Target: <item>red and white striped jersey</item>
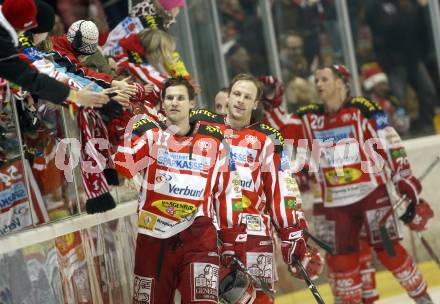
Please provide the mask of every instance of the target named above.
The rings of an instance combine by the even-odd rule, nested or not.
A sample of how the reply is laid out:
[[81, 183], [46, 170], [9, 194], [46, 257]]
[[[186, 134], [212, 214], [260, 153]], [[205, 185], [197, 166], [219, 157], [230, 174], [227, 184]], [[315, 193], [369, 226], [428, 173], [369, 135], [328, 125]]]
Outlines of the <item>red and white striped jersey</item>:
[[[192, 133], [188, 136], [176, 136], [161, 122], [156, 122], [146, 119], [141, 119], [133, 125], [133, 133], [126, 135], [124, 144], [119, 146], [115, 158], [115, 164], [118, 171], [125, 176], [132, 177], [138, 173], [142, 173], [144, 181], [142, 185], [138, 209], [138, 232], [144, 234], [159, 238], [168, 238], [188, 228], [199, 215], [214, 218], [214, 199], [222, 200], [221, 192], [223, 188], [222, 180], [227, 180], [228, 172], [224, 168], [226, 157], [226, 150], [223, 145], [223, 133], [217, 128], [196, 122], [192, 123]], [[224, 176], [221, 180], [220, 175]]]
[[284, 111], [281, 107], [275, 107], [275, 108], [264, 110], [264, 123], [265, 123], [280, 131], [283, 136], [285, 140], [288, 139], [297, 139], [301, 138], [302, 133], [302, 123], [300, 118], [293, 114], [288, 113]]
[[[222, 180], [223, 191], [226, 199], [217, 200], [216, 210], [220, 229], [232, 228], [242, 224], [246, 226], [248, 235], [257, 235], [270, 236], [272, 222], [276, 229], [283, 228], [295, 225], [298, 217], [298, 209], [301, 203], [298, 186], [289, 169], [289, 162], [283, 155], [283, 149], [284, 139], [278, 131], [268, 125], [260, 123], [253, 124], [240, 130], [234, 130], [225, 125], [222, 117], [205, 110], [196, 110], [191, 112], [193, 118], [209, 122], [224, 131], [224, 135], [229, 149], [229, 180]], [[201, 119], [204, 115], [209, 117]], [[219, 177], [223, 179], [223, 175]]]
[[297, 113], [303, 122], [305, 135], [308, 141], [308, 147], [299, 147], [298, 150], [305, 149], [310, 156], [309, 171], [314, 172], [321, 187], [323, 200], [326, 207], [337, 207], [352, 204], [362, 199], [379, 186], [386, 183], [390, 176], [398, 178], [404, 178], [411, 175], [411, 171], [401, 139], [395, 130], [390, 126], [386, 115], [376, 103], [361, 97], [353, 97], [348, 99], [336, 113], [330, 114], [325, 112], [323, 105], [313, 104], [300, 108]]

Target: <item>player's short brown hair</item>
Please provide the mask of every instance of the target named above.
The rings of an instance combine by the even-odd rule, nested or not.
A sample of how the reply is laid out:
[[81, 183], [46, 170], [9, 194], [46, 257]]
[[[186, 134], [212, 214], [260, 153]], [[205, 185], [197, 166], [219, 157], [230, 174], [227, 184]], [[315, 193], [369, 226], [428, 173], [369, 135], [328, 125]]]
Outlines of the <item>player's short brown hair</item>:
[[232, 80], [229, 86], [228, 91], [228, 95], [230, 95], [232, 88], [236, 82], [241, 81], [249, 81], [253, 83], [256, 86], [257, 90], [256, 100], [260, 100], [263, 92], [263, 87], [260, 81], [253, 76], [249, 74], [243, 73], [239, 73], [241, 74], [237, 74]]
[[188, 80], [183, 77], [179, 76], [178, 77], [174, 77], [167, 79], [162, 90], [161, 95], [162, 99], [165, 99], [166, 89], [169, 87], [182, 85], [186, 87], [187, 89], [189, 100], [194, 100], [195, 96], [195, 92], [194, 87], [190, 84]]

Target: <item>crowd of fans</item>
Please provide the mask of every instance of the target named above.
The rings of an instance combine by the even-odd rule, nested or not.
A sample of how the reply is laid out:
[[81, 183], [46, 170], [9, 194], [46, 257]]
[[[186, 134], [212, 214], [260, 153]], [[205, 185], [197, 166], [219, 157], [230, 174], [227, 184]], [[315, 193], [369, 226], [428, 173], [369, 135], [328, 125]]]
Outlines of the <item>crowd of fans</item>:
[[[347, 2], [352, 35], [357, 57], [358, 69], [361, 73], [360, 77], [365, 95], [379, 102], [391, 116], [394, 125], [403, 136], [430, 133], [433, 129], [432, 121], [434, 110], [438, 106], [439, 82], [437, 67], [434, 57], [434, 50], [428, 10], [427, 1], [419, 0], [377, 0], [359, 1]], [[303, 104], [297, 101], [297, 95], [309, 96], [306, 102], [316, 102], [317, 98], [313, 91], [313, 81], [311, 77], [318, 66], [343, 62], [343, 51], [335, 0], [281, 0], [270, 2], [278, 41], [278, 47], [283, 83], [291, 93], [286, 95], [287, 107], [292, 111]], [[266, 49], [263, 44], [256, 45], [251, 42], [263, 40], [261, 13], [258, 1], [222, 0], [219, 4], [222, 23], [224, 50], [230, 74], [246, 71], [258, 75], [269, 74]], [[381, 92], [377, 95], [376, 84]]]

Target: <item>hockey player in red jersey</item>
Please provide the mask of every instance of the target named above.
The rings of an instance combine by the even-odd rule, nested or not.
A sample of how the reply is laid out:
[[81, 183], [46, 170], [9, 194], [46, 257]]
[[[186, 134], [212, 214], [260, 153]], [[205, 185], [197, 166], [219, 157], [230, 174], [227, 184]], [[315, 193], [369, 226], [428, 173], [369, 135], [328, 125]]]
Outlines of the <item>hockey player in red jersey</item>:
[[[252, 112], [256, 109], [261, 95], [261, 88], [259, 82], [252, 76], [245, 74], [239, 74], [232, 81], [229, 88], [225, 135], [230, 150], [229, 157], [230, 181], [225, 185], [226, 201], [221, 201], [217, 208], [220, 229], [219, 236], [223, 244], [221, 250], [224, 257], [224, 263], [228, 264], [228, 256], [234, 255], [238, 257], [254, 275], [267, 284], [269, 288], [273, 288], [273, 269], [274, 263], [271, 230], [275, 228], [282, 241], [282, 252], [285, 262], [291, 266], [293, 257], [303, 260], [306, 249], [306, 244], [303, 231], [307, 226], [300, 204], [299, 190], [295, 181], [289, 170], [289, 163], [283, 156], [283, 138], [278, 131], [262, 123], [251, 123]], [[258, 289], [255, 303], [272, 303], [272, 299]], [[225, 272], [231, 271], [224, 267]]]
[[328, 257], [329, 275], [333, 282], [333, 294], [340, 299], [341, 303], [362, 303], [361, 274], [359, 270], [359, 234], [364, 223], [370, 245], [374, 247], [378, 258], [385, 267], [390, 270], [398, 281], [416, 303], [433, 303], [427, 292], [427, 285], [412, 259], [399, 242], [400, 237], [396, 219], [393, 215], [386, 219], [386, 228], [396, 255], [388, 256], [380, 237], [379, 226], [380, 219], [391, 207], [391, 200], [386, 188], [387, 183], [393, 183], [398, 193], [408, 198], [408, 210], [401, 219], [412, 229], [414, 220], [424, 215], [413, 216], [426, 204], [418, 202], [422, 184], [412, 174], [401, 140], [397, 133], [389, 124], [386, 115], [377, 104], [362, 97], [350, 97], [349, 92], [349, 72], [343, 65], [337, 65], [318, 69], [315, 74], [315, 84], [323, 104], [309, 105], [299, 109], [297, 114], [302, 120], [310, 154], [310, 170], [315, 171], [321, 190], [327, 224], [327, 233], [331, 234], [328, 240], [333, 240], [334, 255]]
[[197, 122], [189, 123], [189, 113], [194, 104], [194, 90], [187, 80], [180, 78], [171, 78], [165, 82], [163, 93], [163, 107], [166, 117], [166, 122], [154, 122], [147, 119], [141, 119], [134, 123], [132, 133], [126, 135], [115, 156], [115, 163], [119, 173], [131, 178], [139, 172], [144, 179], [138, 205], [138, 234], [135, 258], [133, 303], [174, 303], [174, 295], [176, 288], [180, 291], [183, 303], [218, 303], [218, 282], [219, 260], [217, 242], [217, 234], [213, 221], [215, 200], [221, 199], [222, 180], [228, 180], [227, 170], [221, 170], [226, 158], [226, 150], [222, 145], [223, 135], [218, 128]]
[[[262, 76], [258, 78], [262, 83], [264, 87], [262, 99], [264, 123], [280, 130], [285, 140], [285, 149], [293, 149], [289, 154], [295, 159], [296, 149], [300, 140], [304, 139], [302, 121], [296, 114], [286, 112], [282, 107], [282, 101], [284, 93], [284, 88], [282, 83], [274, 76]], [[301, 192], [308, 189], [313, 193], [313, 215], [312, 220], [315, 231], [315, 236], [324, 241], [331, 242], [333, 238], [328, 235], [327, 224], [323, 210], [323, 202], [321, 198], [320, 188], [314, 177], [307, 174], [305, 170], [297, 172], [296, 176]], [[361, 278], [362, 278], [362, 298], [364, 304], [371, 304], [379, 298], [378, 292], [376, 288], [375, 269], [372, 264], [373, 262], [372, 250], [368, 243], [367, 236], [364, 228], [361, 233], [359, 257]], [[315, 250], [309, 250], [311, 255], [318, 252]], [[292, 272], [296, 277], [298, 275], [293, 268]], [[335, 303], [339, 303], [339, 299], [335, 297]], [[317, 261], [320, 258], [315, 255]], [[334, 282], [330, 281], [331, 285]]]

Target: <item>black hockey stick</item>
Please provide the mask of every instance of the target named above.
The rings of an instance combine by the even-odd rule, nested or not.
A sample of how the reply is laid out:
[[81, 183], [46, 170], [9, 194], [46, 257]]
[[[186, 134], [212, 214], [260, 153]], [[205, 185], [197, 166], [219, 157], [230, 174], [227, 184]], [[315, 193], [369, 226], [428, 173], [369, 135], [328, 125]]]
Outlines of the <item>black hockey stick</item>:
[[315, 285], [308, 275], [306, 271], [300, 261], [294, 256], [292, 256], [293, 261], [294, 265], [300, 272], [313, 296], [318, 304], [325, 304], [325, 303]]
[[321, 248], [327, 252], [328, 254], [333, 255], [333, 250], [331, 246], [325, 242], [319, 239], [313, 235], [307, 230], [304, 230], [305, 235], [309, 237]]
[[439, 268], [440, 268], [440, 258], [436, 255], [434, 251], [428, 242], [423, 236], [421, 232], [417, 232], [416, 234], [429, 254], [431, 257], [436, 263]]

